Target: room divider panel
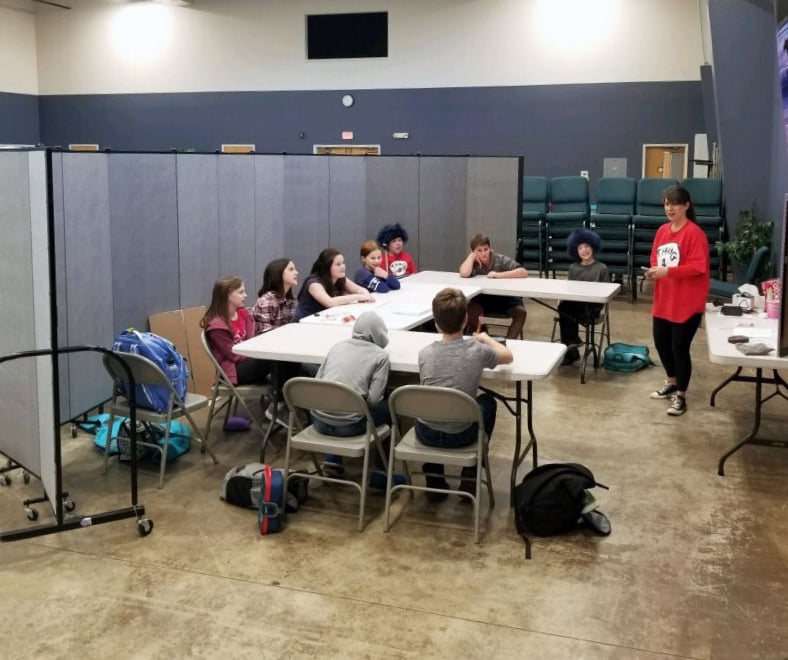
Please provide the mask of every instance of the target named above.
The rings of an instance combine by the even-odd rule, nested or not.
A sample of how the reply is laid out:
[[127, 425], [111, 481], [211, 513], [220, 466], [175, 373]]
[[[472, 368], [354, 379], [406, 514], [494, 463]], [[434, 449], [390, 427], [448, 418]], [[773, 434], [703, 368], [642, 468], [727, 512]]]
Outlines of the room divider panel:
[[[221, 275], [237, 274], [244, 278], [252, 303], [267, 263], [275, 257], [290, 256], [305, 278], [318, 252], [331, 244], [344, 252], [351, 274], [357, 264], [360, 242], [375, 236], [382, 225], [399, 221], [410, 233], [409, 249], [420, 269], [455, 270], [467, 253], [469, 236], [478, 231], [489, 234], [496, 250], [513, 255], [519, 214], [518, 183], [522, 173], [522, 158], [468, 157], [368, 157], [146, 153], [53, 153], [51, 178], [59, 346], [91, 345], [110, 346], [116, 332], [131, 326], [146, 330], [149, 314], [208, 303], [213, 282]], [[97, 365], [81, 354], [61, 358], [61, 420], [72, 419], [102, 402], [108, 395], [108, 382]], [[48, 185], [44, 171], [33, 182], [21, 181], [19, 171], [26, 172], [27, 152], [4, 154], [3, 166], [20, 159], [3, 179], [3, 189], [17, 192]], [[20, 256], [30, 251], [9, 237], [2, 245], [8, 285], [13, 285]], [[4, 210], [29, 232], [30, 212], [22, 208], [25, 197], [4, 194]], [[25, 314], [11, 305], [3, 319]]]

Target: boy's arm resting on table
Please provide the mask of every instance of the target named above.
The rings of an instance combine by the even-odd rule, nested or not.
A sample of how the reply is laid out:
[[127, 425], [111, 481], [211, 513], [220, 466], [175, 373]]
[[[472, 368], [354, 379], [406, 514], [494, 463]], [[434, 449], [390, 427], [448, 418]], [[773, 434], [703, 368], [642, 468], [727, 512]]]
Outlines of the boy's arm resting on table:
[[513, 354], [508, 348], [489, 336], [487, 333], [482, 332], [473, 335], [476, 340], [488, 346], [494, 350], [497, 356], [499, 364], [509, 364], [513, 362]]
[[521, 266], [515, 269], [504, 271], [491, 271], [488, 275], [488, 277], [496, 279], [523, 278], [528, 278], [528, 272], [525, 268]]

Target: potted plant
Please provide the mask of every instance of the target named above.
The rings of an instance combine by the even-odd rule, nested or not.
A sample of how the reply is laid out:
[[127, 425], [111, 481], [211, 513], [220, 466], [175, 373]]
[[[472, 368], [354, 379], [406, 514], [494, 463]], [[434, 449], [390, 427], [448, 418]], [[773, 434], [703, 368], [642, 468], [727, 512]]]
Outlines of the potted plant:
[[[774, 224], [773, 220], [762, 221], [758, 216], [756, 207], [754, 203], [751, 209], [739, 211], [739, 220], [735, 228], [733, 236], [727, 241], [716, 241], [716, 247], [721, 259], [726, 263], [733, 263], [734, 282], [743, 282], [747, 266], [758, 248], [771, 245]], [[762, 272], [757, 274], [757, 280], [762, 279], [770, 274], [772, 267], [772, 263], [767, 263]]]

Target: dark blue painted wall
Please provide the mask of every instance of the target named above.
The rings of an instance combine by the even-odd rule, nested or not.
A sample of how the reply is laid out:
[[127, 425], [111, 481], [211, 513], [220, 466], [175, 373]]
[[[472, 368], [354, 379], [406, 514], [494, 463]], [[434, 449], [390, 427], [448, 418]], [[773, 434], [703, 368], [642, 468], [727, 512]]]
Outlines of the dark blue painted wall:
[[[630, 176], [641, 176], [642, 143], [693, 143], [693, 134], [706, 132], [701, 82], [673, 82], [505, 87], [372, 90], [349, 90], [357, 100], [351, 108], [341, 106], [342, 92], [324, 91], [46, 96], [40, 98], [41, 136], [44, 144], [64, 146], [72, 142], [88, 142], [116, 150], [149, 150], [190, 149], [213, 152], [223, 143], [252, 143], [260, 153], [311, 153], [313, 143], [341, 144], [341, 130], [353, 130], [355, 143], [381, 144], [383, 154], [524, 155], [526, 174], [556, 176], [589, 171], [592, 182], [601, 177], [603, 157], [627, 157]], [[393, 140], [393, 132], [409, 132], [408, 140]]]
[[788, 190], [788, 157], [782, 134], [782, 107], [780, 99], [774, 7], [772, 0], [709, 0], [710, 24], [714, 49], [714, 79], [718, 126], [722, 154], [729, 228], [733, 230], [740, 210], [750, 208], [754, 201], [765, 216], [776, 221], [775, 242], [775, 255], [779, 254], [778, 244], [781, 233], [783, 210], [783, 196]]
[[34, 145], [40, 143], [39, 118], [39, 109], [38, 96], [0, 92], [0, 143], [7, 144], [29, 144]]

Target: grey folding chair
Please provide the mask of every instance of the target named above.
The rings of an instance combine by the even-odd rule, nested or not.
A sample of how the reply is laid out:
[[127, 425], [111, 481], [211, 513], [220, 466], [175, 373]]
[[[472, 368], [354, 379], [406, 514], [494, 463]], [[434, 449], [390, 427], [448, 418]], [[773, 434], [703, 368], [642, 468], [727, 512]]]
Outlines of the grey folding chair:
[[[310, 452], [317, 472], [313, 474], [296, 473], [296, 477], [354, 486], [360, 495], [358, 530], [363, 531], [365, 524], [364, 517], [370, 469], [369, 464], [371, 451], [377, 450], [385, 465], [385, 457], [381, 442], [390, 436], [390, 425], [375, 426], [364, 398], [351, 387], [338, 382], [302, 377], [289, 379], [283, 389], [284, 398], [290, 410], [284, 470], [286, 476], [285, 491], [291, 475], [289, 471], [293, 449]], [[366, 416], [367, 425], [364, 434], [347, 437], [338, 437], [321, 434], [311, 425], [299, 431], [296, 409], [311, 411], [318, 410], [335, 413], [359, 413]], [[327, 476], [323, 472], [315, 454], [332, 454], [344, 457], [362, 457], [362, 473], [360, 481]]]
[[[221, 410], [225, 409], [225, 424], [231, 414], [236, 413], [239, 404], [251, 421], [253, 426], [260, 432], [263, 439], [260, 452], [260, 462], [264, 462], [265, 452], [269, 435], [261, 422], [251, 411], [246, 402], [247, 399], [255, 399], [259, 400], [263, 397], [273, 398], [273, 386], [266, 384], [233, 385], [231, 381], [216, 359], [209, 345], [206, 333], [202, 331], [201, 336], [202, 345], [215, 370], [215, 378], [210, 397], [209, 410], [204, 435], [208, 439], [213, 420], [219, 414]], [[218, 407], [216, 402], [221, 398], [225, 398]]]
[[[205, 396], [188, 392], [182, 400], [178, 395], [167, 377], [156, 364], [144, 357], [135, 354], [117, 352], [113, 353], [127, 364], [137, 385], [164, 386], [169, 390], [169, 402], [167, 411], [162, 413], [136, 406], [136, 420], [165, 426], [163, 444], [141, 443], [160, 452], [159, 489], [163, 486], [170, 434], [170, 421], [186, 417], [196, 438], [201, 443], [201, 453], [207, 452], [215, 464], [217, 459], [208, 447], [204, 437], [191, 414], [209, 405]], [[127, 386], [128, 380], [124, 369], [108, 355], [102, 357], [105, 369], [113, 380], [113, 395], [109, 405], [108, 434], [104, 462], [104, 474], [108, 473], [109, 461], [109, 450], [115, 416], [129, 417], [131, 411], [127, 400], [120, 389], [120, 385]]]
[[[477, 402], [465, 393], [451, 388], [417, 385], [407, 385], [396, 389], [389, 398], [393, 429], [388, 461], [386, 498], [384, 520], [384, 531], [388, 532], [390, 527], [390, 511], [393, 492], [400, 490], [438, 492], [438, 489], [413, 484], [412, 476], [423, 472], [409, 471], [408, 464], [430, 462], [459, 467], [477, 467], [474, 494], [458, 489], [443, 491], [469, 498], [473, 504], [474, 520], [474, 540], [478, 544], [480, 536], [480, 499], [482, 482], [486, 485], [491, 509], [495, 504], [488, 455], [488, 440], [484, 431], [482, 412]], [[470, 446], [459, 448], [443, 448], [424, 445], [416, 436], [415, 426], [402, 436], [400, 417], [443, 423], [478, 423], [478, 440]], [[404, 462], [408, 483], [393, 485], [393, 467], [396, 459]], [[485, 469], [483, 476], [481, 466]]]

